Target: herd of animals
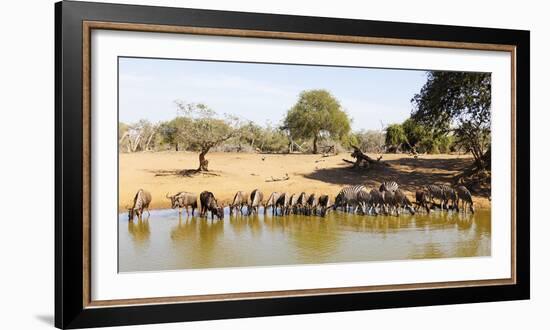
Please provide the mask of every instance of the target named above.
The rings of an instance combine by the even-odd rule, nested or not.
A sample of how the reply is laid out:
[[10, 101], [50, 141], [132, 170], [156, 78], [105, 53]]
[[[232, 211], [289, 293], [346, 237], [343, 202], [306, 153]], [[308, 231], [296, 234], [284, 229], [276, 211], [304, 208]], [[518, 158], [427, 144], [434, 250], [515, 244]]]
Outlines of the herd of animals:
[[[327, 212], [340, 209], [346, 212], [351, 212], [366, 215], [376, 215], [381, 214], [388, 215], [399, 214], [404, 210], [414, 214], [420, 210], [425, 210], [428, 214], [431, 209], [438, 208], [442, 210], [470, 211], [474, 214], [474, 207], [470, 191], [464, 186], [451, 187], [450, 185], [428, 185], [416, 191], [413, 204], [395, 181], [387, 181], [382, 183], [378, 189], [369, 190], [363, 185], [346, 186], [337, 195], [332, 203], [328, 195], [307, 194], [303, 192], [299, 194], [272, 192], [266, 200], [262, 191], [255, 189], [250, 194], [238, 190], [229, 206], [229, 214], [239, 214], [243, 215], [258, 214], [261, 206], [265, 215], [270, 207], [272, 215], [288, 215], [293, 214], [325, 216]], [[207, 217], [209, 212], [212, 218], [223, 219], [225, 205], [218, 202], [213, 193], [209, 191], [203, 191], [198, 195], [188, 192], [182, 192], [172, 195], [166, 194], [166, 198], [170, 199], [172, 209], [178, 208], [179, 212], [185, 209], [187, 213], [193, 216], [200, 203], [200, 217]], [[128, 209], [128, 219], [132, 221], [136, 215], [140, 219], [144, 211], [148, 212], [152, 197], [148, 191], [139, 188], [134, 198], [132, 207]]]

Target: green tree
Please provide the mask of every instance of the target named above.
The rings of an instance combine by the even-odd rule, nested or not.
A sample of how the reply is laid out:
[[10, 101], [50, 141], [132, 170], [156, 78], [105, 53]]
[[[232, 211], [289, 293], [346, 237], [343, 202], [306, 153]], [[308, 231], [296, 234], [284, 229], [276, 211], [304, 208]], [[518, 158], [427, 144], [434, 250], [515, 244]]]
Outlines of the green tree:
[[187, 103], [180, 101], [176, 101], [178, 112], [187, 122], [187, 126], [178, 130], [179, 137], [189, 145], [199, 149], [199, 164], [198, 171], [208, 171], [208, 161], [205, 155], [214, 147], [221, 144], [229, 139], [237, 136], [240, 132], [238, 121], [234, 118], [229, 118], [226, 120], [216, 118], [216, 112], [203, 104]]
[[298, 101], [288, 112], [285, 119], [283, 129], [289, 130], [291, 138], [296, 139], [313, 139], [313, 154], [318, 152], [317, 144], [319, 139], [329, 135], [333, 139], [340, 140], [350, 132], [350, 120], [337, 99], [332, 96], [328, 91], [320, 89], [316, 90], [303, 91], [300, 95]]
[[487, 73], [453, 72], [434, 72], [427, 73], [427, 81], [419, 93], [415, 95], [411, 101], [414, 107], [411, 118], [418, 122], [432, 128], [437, 137], [452, 132], [457, 143], [471, 152], [474, 158], [476, 166], [480, 169], [487, 168], [488, 163], [485, 159], [490, 159], [491, 91], [491, 75]]
[[386, 146], [392, 150], [396, 150], [400, 149], [402, 145], [407, 143], [407, 138], [404, 130], [402, 124], [390, 124], [386, 129]]

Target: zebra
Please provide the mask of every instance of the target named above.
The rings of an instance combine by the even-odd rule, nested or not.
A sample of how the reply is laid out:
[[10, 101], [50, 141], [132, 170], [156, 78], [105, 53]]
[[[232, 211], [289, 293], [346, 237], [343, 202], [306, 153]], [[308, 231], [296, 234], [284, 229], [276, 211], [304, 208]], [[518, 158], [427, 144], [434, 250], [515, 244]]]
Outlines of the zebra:
[[320, 210], [319, 215], [320, 213], [320, 216], [324, 217], [329, 210], [331, 209], [329, 203], [330, 203], [330, 199], [328, 195], [320, 195], [318, 199], [318, 206]]
[[268, 199], [264, 204], [264, 214], [268, 213], [267, 212], [268, 207], [271, 207], [272, 209], [272, 215], [275, 215], [277, 209], [276, 204], [278, 199], [281, 194], [277, 192], [273, 192]]
[[318, 200], [317, 197], [315, 193], [313, 193], [308, 196], [308, 197], [305, 204], [305, 212], [303, 212], [307, 215], [311, 215], [313, 213], [315, 216], [316, 214], [318, 204]]
[[426, 209], [427, 213], [430, 213], [429, 201], [430, 203], [428, 192], [424, 190], [417, 190], [415, 194], [416, 199], [415, 203], [417, 204], [416, 208], [417, 210], [421, 207]]
[[378, 215], [379, 213], [376, 208], [378, 207], [382, 213], [383, 212], [384, 212], [385, 205], [384, 196], [383, 192], [378, 191], [380, 190], [375, 189], [371, 189], [369, 193], [370, 197], [370, 210], [372, 210], [375, 215]]
[[394, 181], [384, 181], [380, 186], [379, 191], [382, 192], [387, 191], [394, 192], [399, 188], [398, 184]]
[[458, 196], [457, 207], [458, 209], [458, 203], [462, 201], [462, 209], [466, 210], [465, 206], [467, 206], [464, 204], [468, 204], [471, 212], [474, 213], [475, 211], [474, 209], [472, 197], [470, 191], [464, 186], [457, 186], [456, 191]]
[[[397, 189], [395, 192], [395, 197], [398, 207], [398, 209], [402, 207], [407, 210], [413, 215], [415, 214], [415, 211], [412, 205], [412, 204], [408, 198], [401, 189]], [[398, 211], [398, 215], [399, 215], [399, 211]]]
[[257, 189], [255, 189], [251, 192], [250, 197], [250, 206], [248, 214], [254, 214], [254, 213], [258, 214], [259, 208], [263, 201], [263, 193]]
[[281, 215], [287, 215], [289, 214], [290, 196], [288, 193], [282, 192], [279, 196], [276, 202], [275, 207], [275, 208], [279, 207], [281, 211]]
[[360, 206], [362, 211], [364, 215], [368, 214], [369, 209], [371, 204], [371, 200], [372, 198], [369, 192], [365, 189], [358, 191], [357, 196], [358, 203]]
[[144, 210], [147, 210], [148, 216], [150, 216], [149, 208], [152, 198], [149, 192], [142, 189], [139, 189], [136, 194], [133, 200], [133, 206], [130, 208], [128, 208], [128, 220], [133, 221], [134, 215], [138, 215], [137, 216], [140, 220]]
[[238, 191], [235, 195], [232, 202], [229, 207], [229, 215], [233, 214], [234, 209], [242, 215], [243, 213], [243, 207], [246, 206], [248, 210], [249, 206], [248, 201], [248, 194], [242, 191]]
[[426, 189], [429, 201], [433, 204], [435, 204], [435, 199], [439, 199], [439, 205], [442, 210], [445, 197], [443, 193], [443, 191], [440, 185], [438, 185], [432, 184], [434, 185], [430, 185], [426, 186]]
[[203, 191], [200, 195], [200, 200], [201, 206], [200, 217], [207, 217], [207, 212], [210, 211], [213, 219], [217, 217], [221, 220], [223, 220], [224, 214], [224, 205], [219, 206], [215, 197], [212, 192], [207, 191]]
[[350, 206], [354, 207], [354, 213], [359, 206], [357, 196], [360, 190], [366, 190], [365, 186], [361, 185], [356, 185], [354, 186], [347, 186], [342, 189], [338, 194], [335, 199], [335, 204], [334, 202], [333, 209], [335, 210], [339, 207], [344, 207], [346, 212], [348, 212], [349, 205]]
[[450, 200], [451, 204], [451, 209], [457, 210], [458, 212], [458, 198], [456, 190], [452, 187], [447, 185], [441, 185], [442, 193], [443, 191], [444, 201], [444, 206], [448, 211], [449, 209], [448, 203]]
[[172, 209], [178, 208], [179, 213], [181, 214], [182, 208], [185, 208], [187, 215], [189, 214], [189, 207], [191, 207], [192, 211], [191, 215], [194, 216], [194, 211], [198, 208], [198, 204], [197, 197], [195, 194], [187, 192], [179, 192], [174, 195], [170, 196], [167, 192], [166, 197], [171, 200], [171, 205]]
[[393, 214], [393, 210], [395, 209], [397, 217], [399, 214], [399, 206], [397, 197], [395, 192], [393, 191], [383, 191], [382, 194], [385, 208], [384, 213], [391, 215]]

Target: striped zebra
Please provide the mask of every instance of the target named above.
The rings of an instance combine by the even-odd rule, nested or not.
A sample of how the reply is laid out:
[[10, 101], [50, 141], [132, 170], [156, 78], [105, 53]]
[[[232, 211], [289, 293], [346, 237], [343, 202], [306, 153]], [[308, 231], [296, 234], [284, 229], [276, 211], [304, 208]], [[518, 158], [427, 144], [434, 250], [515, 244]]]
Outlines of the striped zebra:
[[398, 209], [397, 213], [399, 216], [399, 208], [404, 208], [402, 209], [408, 210], [412, 215], [416, 214], [412, 204], [408, 198], [401, 189], [397, 189], [395, 192], [395, 199], [397, 203], [398, 207]]
[[[373, 214], [378, 215], [381, 211], [383, 214], [385, 206], [384, 195], [383, 193], [376, 189], [371, 189], [370, 194], [369, 192], [370, 198], [370, 210]], [[380, 211], [377, 210], [378, 207]]]
[[238, 191], [235, 195], [232, 202], [229, 207], [229, 214], [232, 215], [234, 210], [242, 215], [244, 211], [242, 211], [244, 206], [249, 207], [248, 202], [248, 194], [242, 191]]
[[458, 210], [458, 199], [457, 192], [453, 187], [446, 185], [442, 185], [441, 187], [443, 192], [444, 198], [444, 205], [447, 210], [449, 210], [449, 204], [448, 206], [449, 201], [451, 203], [450, 205], [451, 209], [459, 211]]
[[304, 214], [307, 215], [316, 215], [317, 208], [318, 204], [318, 200], [316, 195], [315, 193], [311, 193], [306, 200]]
[[144, 210], [147, 210], [148, 216], [150, 216], [149, 207], [150, 203], [152, 199], [151, 195], [149, 192], [142, 189], [139, 189], [136, 194], [133, 200], [133, 206], [130, 208], [128, 208], [128, 218], [131, 222], [134, 218], [134, 215], [138, 215], [137, 216], [140, 220]]
[[250, 202], [248, 210], [248, 214], [258, 214], [259, 208], [263, 201], [263, 193], [257, 189], [256, 189], [251, 192], [250, 197]]
[[387, 191], [394, 192], [399, 188], [398, 184], [394, 181], [384, 181], [380, 186], [379, 191], [382, 192]]
[[457, 206], [458, 208], [458, 203], [462, 202], [462, 208], [465, 212], [466, 211], [465, 207], [467, 203], [471, 212], [474, 213], [475, 211], [474, 209], [472, 197], [470, 191], [464, 186], [457, 186], [456, 190], [458, 197]]
[[343, 207], [347, 213], [349, 211], [349, 207], [353, 207], [353, 212], [356, 212], [359, 206], [358, 199], [358, 193], [362, 190], [366, 191], [366, 187], [362, 185], [356, 185], [354, 186], [347, 186], [342, 189], [338, 194], [335, 199], [335, 204], [334, 202], [333, 209], [335, 210], [339, 207]]
[[289, 208], [290, 204], [290, 195], [284, 192], [279, 195], [279, 196], [276, 202], [275, 207], [276, 208], [280, 208], [281, 212], [280, 214], [283, 215], [288, 215], [290, 210]]
[[439, 200], [439, 206], [441, 210], [448, 209], [448, 202], [451, 201], [452, 203], [452, 207], [456, 209], [457, 196], [456, 191], [451, 187], [447, 185], [428, 185], [426, 188], [430, 202], [435, 203], [435, 199]]
[[320, 212], [319, 213], [321, 217], [324, 217], [326, 214], [331, 208], [330, 203], [330, 199], [328, 195], [320, 195], [318, 201], [318, 206], [320, 210]]
[[269, 197], [267, 201], [264, 204], [264, 214], [268, 213], [267, 212], [267, 210], [270, 206], [272, 209], [272, 215], [275, 215], [277, 209], [276, 204], [278, 199], [281, 194], [277, 192], [273, 192]]
[[384, 213], [390, 215], [394, 214], [393, 213], [393, 209], [394, 211], [395, 209], [396, 215], [399, 215], [398, 200], [396, 194], [396, 192], [392, 191], [383, 191], [382, 194], [385, 208]]
[[369, 213], [369, 211], [371, 203], [371, 196], [369, 192], [368, 193], [366, 189], [361, 189], [357, 194], [357, 200], [363, 214], [365, 215]]

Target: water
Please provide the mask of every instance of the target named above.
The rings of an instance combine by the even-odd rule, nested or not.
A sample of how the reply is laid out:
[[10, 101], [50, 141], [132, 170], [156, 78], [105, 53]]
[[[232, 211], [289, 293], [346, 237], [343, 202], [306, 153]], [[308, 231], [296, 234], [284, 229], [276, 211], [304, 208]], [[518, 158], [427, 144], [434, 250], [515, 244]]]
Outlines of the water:
[[393, 216], [364, 216], [337, 212], [329, 213], [325, 218], [294, 215], [282, 217], [267, 215], [229, 217], [227, 213], [223, 221], [186, 216], [185, 212], [179, 217], [177, 210], [152, 210], [149, 219], [128, 221], [126, 212], [119, 214], [119, 272], [210, 268], [349, 262], [413, 259], [426, 258], [444, 258], [490, 256], [491, 238], [491, 218], [489, 210], [479, 210], [474, 215], [454, 212], [433, 212], [429, 215], [425, 214]]

